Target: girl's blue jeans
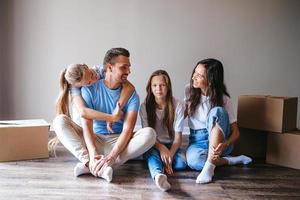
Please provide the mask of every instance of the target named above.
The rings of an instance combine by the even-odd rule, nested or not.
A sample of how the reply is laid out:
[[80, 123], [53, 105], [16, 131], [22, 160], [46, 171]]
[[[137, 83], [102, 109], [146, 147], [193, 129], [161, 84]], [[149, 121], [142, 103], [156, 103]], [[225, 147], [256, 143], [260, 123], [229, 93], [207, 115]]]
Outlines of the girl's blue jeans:
[[[163, 163], [161, 159], [159, 150], [157, 150], [157, 149], [153, 147], [145, 153], [144, 154], [144, 158], [146, 159], [151, 176], [154, 180], [154, 177], [158, 174], [162, 174], [163, 172]], [[187, 165], [186, 160], [181, 148], [179, 148], [173, 157], [173, 159], [172, 166], [173, 170], [182, 170], [186, 169]], [[163, 144], [169, 149], [170, 149], [172, 144]]]

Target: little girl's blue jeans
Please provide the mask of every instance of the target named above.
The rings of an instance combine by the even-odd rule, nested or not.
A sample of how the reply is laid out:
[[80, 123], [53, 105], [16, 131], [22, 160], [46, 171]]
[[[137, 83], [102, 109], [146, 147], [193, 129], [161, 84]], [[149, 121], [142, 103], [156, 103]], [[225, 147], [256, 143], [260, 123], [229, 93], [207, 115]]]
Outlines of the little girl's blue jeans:
[[[163, 172], [163, 163], [161, 159], [159, 150], [157, 150], [157, 149], [153, 147], [145, 153], [144, 154], [144, 158], [146, 159], [151, 176], [154, 180], [154, 177], [158, 174], [162, 174]], [[182, 170], [186, 169], [187, 165], [185, 157], [180, 147], [175, 154], [173, 158], [172, 166], [173, 170]], [[171, 148], [172, 144], [165, 144], [165, 146], [169, 149]]]

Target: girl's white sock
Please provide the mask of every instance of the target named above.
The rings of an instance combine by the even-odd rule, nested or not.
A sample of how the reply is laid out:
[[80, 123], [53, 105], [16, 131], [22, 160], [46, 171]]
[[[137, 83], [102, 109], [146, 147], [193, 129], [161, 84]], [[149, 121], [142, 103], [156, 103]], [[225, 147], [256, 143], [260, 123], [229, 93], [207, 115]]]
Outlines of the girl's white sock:
[[244, 155], [239, 155], [241, 156], [232, 156], [222, 157], [227, 160], [229, 165], [244, 164], [248, 164], [253, 161], [252, 160], [251, 158]]
[[89, 168], [84, 164], [80, 162], [79, 164], [78, 162], [74, 168], [74, 176], [77, 177], [84, 174], [89, 174], [90, 172]]
[[204, 166], [201, 172], [198, 176], [196, 180], [196, 184], [197, 183], [203, 184], [208, 183], [212, 181], [212, 178], [214, 174], [214, 170], [216, 166], [208, 161], [206, 161]]
[[170, 189], [171, 187], [171, 186], [167, 180], [167, 176], [164, 174], [158, 174], [154, 177], [155, 183], [159, 189], [165, 192], [166, 191]]

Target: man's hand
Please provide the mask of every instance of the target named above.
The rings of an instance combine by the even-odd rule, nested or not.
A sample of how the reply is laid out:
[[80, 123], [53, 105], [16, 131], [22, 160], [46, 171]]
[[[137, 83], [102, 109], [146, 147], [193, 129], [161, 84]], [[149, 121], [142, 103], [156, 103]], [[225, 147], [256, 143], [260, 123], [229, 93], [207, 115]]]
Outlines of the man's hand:
[[90, 158], [89, 167], [90, 171], [94, 176], [99, 177], [101, 176], [106, 167], [111, 166], [114, 164], [115, 160], [115, 158], [111, 156], [106, 156], [106, 157], [103, 155], [96, 155], [92, 157], [95, 159]]
[[100, 162], [99, 163], [99, 167], [101, 164], [101, 167], [97, 173], [97, 177], [98, 176], [100, 177], [103, 173], [106, 168], [106, 167], [111, 166], [115, 163], [115, 158], [113, 156], [109, 156], [109, 155], [107, 156], [102, 158]]
[[96, 177], [98, 177], [98, 173], [101, 168], [103, 164], [104, 163], [100, 161], [102, 161], [104, 157], [103, 155], [97, 155], [99, 154], [92, 156], [90, 156], [89, 167], [91, 173]]

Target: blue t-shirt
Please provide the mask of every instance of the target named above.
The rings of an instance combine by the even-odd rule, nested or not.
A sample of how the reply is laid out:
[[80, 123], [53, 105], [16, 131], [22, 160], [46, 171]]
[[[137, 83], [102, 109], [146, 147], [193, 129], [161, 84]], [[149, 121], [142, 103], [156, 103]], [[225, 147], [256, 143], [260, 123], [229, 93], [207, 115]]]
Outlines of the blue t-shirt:
[[[116, 89], [111, 89], [105, 86], [103, 78], [95, 83], [93, 85], [81, 88], [81, 94], [85, 102], [86, 106], [92, 109], [105, 113], [112, 114], [120, 97], [122, 86]], [[140, 103], [138, 95], [135, 90], [129, 99], [122, 109], [123, 113], [123, 118], [118, 121], [114, 123], [113, 128], [114, 133], [121, 133], [123, 129], [123, 125], [125, 116], [127, 112], [131, 111], [138, 112], [139, 107], [139, 103]], [[106, 127], [106, 121], [94, 120], [93, 123], [93, 129], [95, 134], [101, 134], [105, 135], [109, 133]]]

